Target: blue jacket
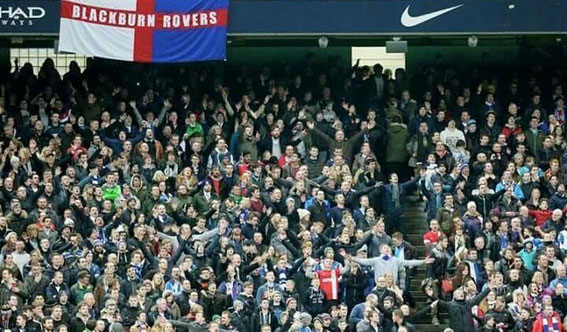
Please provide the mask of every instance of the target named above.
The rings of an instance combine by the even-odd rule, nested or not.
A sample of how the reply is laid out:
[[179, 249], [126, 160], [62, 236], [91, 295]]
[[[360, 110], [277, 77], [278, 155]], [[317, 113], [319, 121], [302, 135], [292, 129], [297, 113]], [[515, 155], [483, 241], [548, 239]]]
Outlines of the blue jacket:
[[567, 276], [563, 276], [565, 277], [559, 277], [555, 279], [550, 282], [550, 287], [555, 293], [555, 290], [558, 284], [562, 284], [564, 288], [564, 292], [567, 292]]
[[549, 201], [550, 207], [551, 210], [558, 209], [563, 209], [567, 203], [567, 195], [563, 194], [560, 194], [556, 192], [556, 193], [552, 195]]
[[523, 259], [524, 264], [529, 271], [535, 271], [535, 266], [533, 262], [533, 261], [536, 256], [536, 252], [535, 248], [530, 252], [528, 252], [524, 249], [519, 252], [519, 256]]
[[[518, 199], [523, 201], [525, 198], [524, 194], [519, 185], [515, 183], [514, 182], [513, 193], [514, 197], [515, 197]], [[505, 185], [501, 182], [496, 185], [495, 192], [497, 192], [505, 188]]]
[[363, 303], [356, 304], [353, 308], [349, 317], [349, 323], [353, 325], [355, 325], [359, 322], [364, 319], [364, 313], [366, 305], [367, 304], [363, 302]]
[[396, 208], [393, 201], [393, 197], [392, 184], [388, 184], [382, 187], [383, 197], [383, 206], [387, 214], [392, 215], [402, 215], [404, 212], [403, 205], [405, 195], [410, 191], [415, 188], [418, 178], [411, 180], [404, 183], [399, 183], [399, 199], [400, 203], [398, 207]]

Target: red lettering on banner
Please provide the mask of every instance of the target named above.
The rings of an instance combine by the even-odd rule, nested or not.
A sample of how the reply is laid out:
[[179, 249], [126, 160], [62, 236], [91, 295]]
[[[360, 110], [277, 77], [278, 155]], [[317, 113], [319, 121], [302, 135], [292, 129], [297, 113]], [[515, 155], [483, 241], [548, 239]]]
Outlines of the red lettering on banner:
[[158, 13], [154, 12], [152, 1], [143, 0], [139, 0], [137, 10], [133, 11], [109, 9], [62, 1], [61, 16], [63, 18], [81, 21], [95, 24], [118, 27], [135, 28], [179, 29], [202, 28], [227, 25], [227, 10], [223, 9], [181, 14]]

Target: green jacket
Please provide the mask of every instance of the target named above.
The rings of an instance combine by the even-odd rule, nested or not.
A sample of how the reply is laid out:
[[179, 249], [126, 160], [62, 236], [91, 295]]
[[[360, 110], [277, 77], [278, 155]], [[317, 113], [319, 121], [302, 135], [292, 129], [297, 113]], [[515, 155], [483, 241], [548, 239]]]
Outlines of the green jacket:
[[535, 135], [530, 129], [525, 129], [524, 133], [526, 137], [526, 141], [527, 147], [530, 153], [539, 161], [539, 151], [543, 150], [543, 145], [544, 135], [539, 129]]
[[187, 127], [185, 135], [189, 136], [187, 137], [189, 138], [195, 135], [199, 134], [199, 136], [203, 136], [204, 131], [200, 123], [196, 123], [194, 127], [191, 127], [189, 124]]
[[388, 136], [387, 149], [387, 155], [386, 162], [406, 162], [408, 159], [408, 155], [406, 147], [409, 137], [408, 129], [405, 125], [397, 123], [392, 123], [389, 127], [387, 131]]
[[16, 293], [13, 288], [9, 288], [6, 284], [0, 284], [0, 302], [3, 303], [8, 303], [10, 296], [13, 295], [17, 296], [18, 300], [20, 304], [23, 304], [25, 300], [28, 296], [29, 295], [27, 289], [24, 284], [20, 281], [13, 280], [17, 285], [17, 289], [18, 287], [19, 291], [18, 293]]
[[158, 198], [154, 200], [150, 194], [147, 199], [143, 202], [143, 208], [146, 219], [151, 218], [152, 214], [152, 210], [154, 206], [161, 203], [159, 197]]
[[148, 198], [148, 191], [145, 186], [137, 190], [131, 189], [132, 194], [138, 198], [143, 205], [144, 201]]
[[454, 229], [454, 224], [453, 219], [457, 217], [459, 217], [459, 213], [457, 209], [454, 209], [453, 212], [444, 207], [440, 208], [437, 212], [436, 218], [439, 223], [440, 227], [441, 225], [441, 230], [446, 234], [452, 234], [452, 233]]
[[113, 203], [121, 194], [121, 190], [120, 186], [116, 185], [112, 186], [112, 187], [105, 184], [102, 188], [102, 195], [103, 199], [107, 200], [111, 200]]
[[71, 293], [76, 302], [78, 303], [82, 302], [85, 295], [85, 294], [89, 293], [93, 293], [94, 289], [92, 285], [88, 285], [88, 286], [84, 288], [78, 283], [77, 283], [71, 287], [70, 290]]
[[240, 155], [245, 151], [247, 151], [251, 153], [252, 160], [258, 160], [258, 147], [257, 142], [255, 137], [254, 136], [251, 140], [245, 138], [241, 135], [239, 133], [238, 150], [238, 154]]
[[193, 197], [193, 204], [198, 213], [203, 214], [210, 210], [212, 201], [220, 199], [218, 195], [216, 193], [212, 192], [209, 200], [206, 200], [202, 191], [201, 191]]

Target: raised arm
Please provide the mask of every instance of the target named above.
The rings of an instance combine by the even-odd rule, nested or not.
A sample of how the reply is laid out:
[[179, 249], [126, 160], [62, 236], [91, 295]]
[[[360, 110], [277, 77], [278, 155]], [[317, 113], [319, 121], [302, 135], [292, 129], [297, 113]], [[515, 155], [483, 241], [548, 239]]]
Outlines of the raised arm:
[[425, 264], [429, 261], [426, 259], [422, 260], [399, 260], [400, 267], [401, 266], [407, 267], [411, 267], [420, 266]]
[[405, 191], [409, 191], [407, 190], [413, 189], [417, 182], [419, 181], [420, 177], [418, 176], [403, 183], [399, 186]]
[[378, 257], [372, 258], [365, 258], [367, 259], [362, 258], [352, 257], [352, 261], [361, 265], [368, 266], [375, 266], [377, 261], [381, 258]]
[[224, 88], [220, 87], [221, 92], [224, 104], [229, 116], [232, 116], [236, 113], [235, 112], [230, 103], [228, 99], [228, 93]]
[[172, 105], [170, 101], [166, 99], [165, 101], [164, 99], [164, 104], [161, 111], [158, 116], [156, 120], [155, 125], [156, 128], [160, 126], [164, 119], [167, 112], [168, 111], [172, 108]]
[[266, 107], [268, 103], [271, 99], [271, 95], [267, 94], [269, 95], [265, 96], [263, 103], [260, 105], [256, 112], [251, 112], [253, 111], [248, 112], [256, 119], [259, 118], [264, 115], [266, 108]]
[[360, 142], [359, 141], [363, 139], [364, 135], [368, 133], [370, 129], [366, 128], [364, 129], [359, 131], [349, 139], [350, 145], [353, 146], [359, 146], [360, 144]]
[[313, 122], [308, 122], [307, 125], [310, 130], [310, 133], [318, 138], [322, 140], [329, 146], [330, 146], [334, 143], [334, 139], [330, 137], [326, 134], [318, 129]]
[[438, 304], [438, 300], [435, 300], [434, 302], [429, 305], [425, 306], [413, 314], [406, 317], [407, 321], [413, 324], [419, 320], [428, 313]]
[[174, 253], [168, 262], [168, 270], [170, 271], [177, 263], [177, 262], [183, 253], [184, 252], [184, 248], [186, 244], [186, 241], [182, 240], [179, 244], [177, 249], [174, 252]]
[[343, 275], [349, 272], [350, 272], [350, 263], [348, 259], [345, 259], [345, 264], [340, 270], [340, 275]]
[[139, 126], [142, 127], [142, 125], [143, 119], [138, 109], [137, 110], [136, 102], [134, 101], [130, 101], [129, 105], [132, 107], [136, 120], [137, 121]]
[[172, 244], [172, 249], [175, 253], [180, 246], [180, 244], [176, 236], [171, 236], [161, 232], [157, 231], [156, 233], [160, 240], [166, 239], [170, 241]]
[[192, 240], [197, 241], [205, 241], [213, 237], [218, 234], [219, 234], [219, 230], [220, 229], [216, 228], [215, 229], [208, 231], [198, 235], [194, 235], [192, 236]]
[[466, 303], [472, 307], [479, 304], [489, 293], [492, 290], [489, 288], [487, 288], [477, 295], [472, 299]]
[[310, 278], [311, 279], [315, 278], [316, 276], [313, 270], [313, 267], [310, 263], [305, 272], [306, 277]]
[[499, 191], [498, 191], [490, 197], [490, 200], [494, 202], [496, 201], [505, 193], [506, 189], [507, 188], [503, 188]]
[[370, 241], [372, 237], [372, 232], [370, 231], [368, 231], [361, 240], [354, 245], [355, 250], [357, 250], [359, 249]]

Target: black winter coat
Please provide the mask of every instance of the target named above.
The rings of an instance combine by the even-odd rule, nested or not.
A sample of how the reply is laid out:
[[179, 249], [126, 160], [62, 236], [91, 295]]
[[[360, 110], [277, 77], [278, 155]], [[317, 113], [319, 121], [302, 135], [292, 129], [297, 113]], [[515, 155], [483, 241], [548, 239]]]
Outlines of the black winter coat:
[[344, 294], [344, 300], [349, 307], [352, 307], [356, 304], [364, 302], [364, 291], [367, 285], [368, 281], [367, 275], [363, 270], [358, 270], [357, 274], [353, 274], [351, 272], [343, 276]]
[[475, 332], [474, 323], [474, 319], [471, 312], [472, 307], [479, 304], [488, 294], [490, 291], [489, 287], [470, 300], [461, 302], [453, 301], [447, 302], [443, 301], [439, 301], [439, 306], [441, 310], [445, 310], [448, 312], [450, 321], [449, 325], [453, 330], [461, 332]]

